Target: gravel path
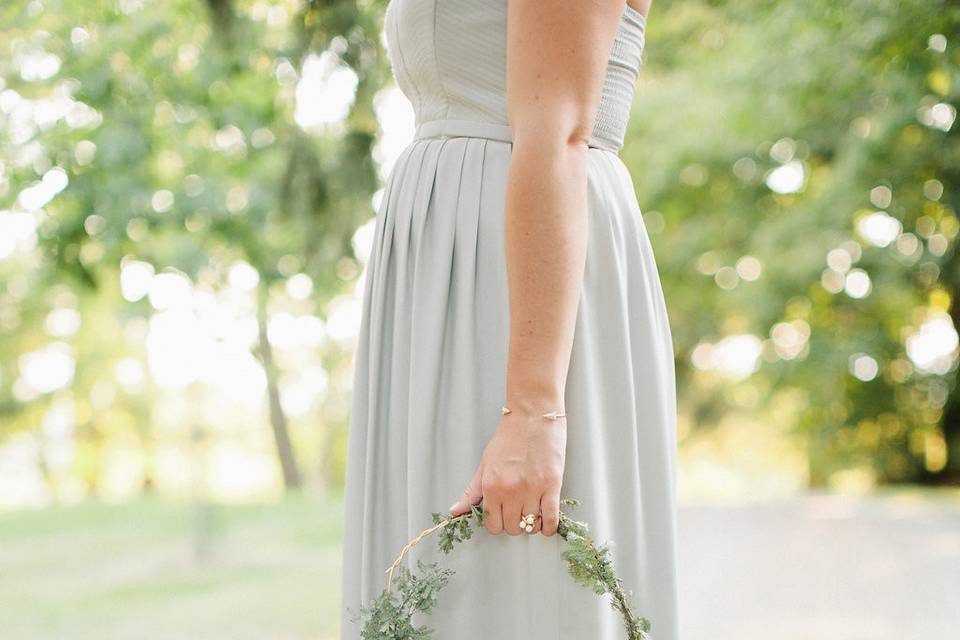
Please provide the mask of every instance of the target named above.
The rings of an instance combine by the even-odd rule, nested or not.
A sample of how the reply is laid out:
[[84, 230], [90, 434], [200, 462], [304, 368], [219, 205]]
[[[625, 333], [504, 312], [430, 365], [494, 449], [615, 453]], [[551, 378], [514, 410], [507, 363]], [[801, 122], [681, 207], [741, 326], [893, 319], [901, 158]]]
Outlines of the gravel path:
[[682, 640], [960, 640], [960, 506], [955, 502], [905, 497], [866, 498], [825, 495], [812, 495], [736, 506], [683, 506], [679, 522]]

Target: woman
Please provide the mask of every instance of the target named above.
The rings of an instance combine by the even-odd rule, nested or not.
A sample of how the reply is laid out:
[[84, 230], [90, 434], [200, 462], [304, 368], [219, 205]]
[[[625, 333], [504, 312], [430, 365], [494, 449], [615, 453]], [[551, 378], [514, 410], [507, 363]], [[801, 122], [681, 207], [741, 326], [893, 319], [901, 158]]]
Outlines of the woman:
[[[482, 501], [485, 530], [447, 556], [434, 543], [415, 545], [404, 561], [413, 569], [418, 558], [456, 570], [430, 618], [414, 621], [432, 627], [438, 640], [485, 638], [586, 640], [623, 638], [622, 622], [606, 601], [571, 580], [561, 558], [564, 542], [556, 533], [560, 497], [581, 499], [574, 517], [589, 522], [598, 541], [614, 540], [613, 559], [639, 614], [649, 618], [656, 640], [677, 639], [675, 544], [675, 398], [672, 342], [656, 266], [628, 171], [619, 157], [641, 61], [648, 0], [391, 0], [385, 16], [386, 43], [394, 76], [416, 112], [416, 137], [394, 164], [378, 212], [365, 284], [348, 447], [342, 593], [342, 639], [360, 638], [359, 609], [385, 588], [385, 571], [409, 539], [432, 524], [431, 515], [456, 499], [449, 512], [460, 515]], [[538, 516], [531, 532], [519, 524], [525, 514]]]

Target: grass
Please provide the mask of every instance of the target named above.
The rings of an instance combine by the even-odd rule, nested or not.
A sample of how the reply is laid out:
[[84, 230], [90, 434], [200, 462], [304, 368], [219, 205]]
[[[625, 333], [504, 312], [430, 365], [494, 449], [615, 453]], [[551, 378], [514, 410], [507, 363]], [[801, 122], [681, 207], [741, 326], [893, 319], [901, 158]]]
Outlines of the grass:
[[[121, 504], [87, 503], [41, 510], [0, 513], [0, 640], [334, 640], [339, 632], [340, 540], [342, 529], [342, 494], [332, 493], [325, 496], [299, 496], [268, 504], [210, 506], [206, 537], [197, 539], [197, 510], [193, 505], [146, 498]], [[875, 493], [887, 503], [916, 501], [944, 506], [952, 513], [960, 507], [960, 488], [937, 490], [910, 486], [881, 488]]]
[[0, 514], [0, 616], [3, 638], [81, 640], [207, 638], [301, 640], [330, 640], [336, 637], [338, 626], [342, 497], [336, 493], [321, 497], [293, 497], [274, 504], [210, 506], [206, 537], [197, 537], [198, 510], [193, 505], [148, 499], [117, 505], [92, 502], [74, 506]]

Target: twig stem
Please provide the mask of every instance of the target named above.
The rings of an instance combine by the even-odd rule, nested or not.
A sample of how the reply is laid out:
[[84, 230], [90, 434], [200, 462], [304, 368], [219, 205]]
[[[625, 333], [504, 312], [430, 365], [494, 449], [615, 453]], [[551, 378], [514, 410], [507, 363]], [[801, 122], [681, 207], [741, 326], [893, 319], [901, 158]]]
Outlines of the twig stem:
[[392, 584], [392, 577], [395, 569], [399, 564], [404, 556], [412, 547], [418, 543], [425, 537], [434, 531], [446, 526], [457, 519], [470, 514], [470, 512], [455, 517], [447, 519], [423, 531], [410, 541], [406, 545], [402, 550], [399, 555], [385, 572], [388, 573], [387, 586], [387, 592], [390, 592]]

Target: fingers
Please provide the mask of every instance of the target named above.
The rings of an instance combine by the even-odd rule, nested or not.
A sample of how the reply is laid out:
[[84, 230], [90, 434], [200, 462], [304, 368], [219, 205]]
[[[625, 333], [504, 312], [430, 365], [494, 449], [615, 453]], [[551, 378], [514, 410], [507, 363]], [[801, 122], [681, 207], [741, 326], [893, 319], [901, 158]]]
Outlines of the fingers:
[[556, 534], [559, 521], [559, 512], [560, 488], [557, 486], [550, 489], [543, 495], [540, 501], [540, 505], [542, 528], [541, 533], [548, 537]]
[[501, 503], [492, 501], [489, 497], [485, 496], [483, 505], [484, 513], [484, 526], [489, 533], [495, 535], [502, 533], [504, 529], [503, 524], [502, 507]]
[[519, 523], [522, 516], [522, 502], [515, 497], [511, 496], [502, 503], [502, 511], [504, 522], [504, 528], [509, 535], [513, 536], [520, 535], [521, 531]]
[[[505, 531], [512, 536], [542, 533], [548, 537], [556, 534], [559, 521], [560, 481], [548, 483], [545, 491], [533, 490], [533, 486], [524, 481], [508, 482], [501, 481], [494, 469], [485, 472], [478, 470], [480, 487], [484, 511], [484, 525], [489, 533], [496, 535]], [[526, 532], [526, 526], [520, 521], [528, 514], [539, 516], [534, 519], [532, 531]]]
[[449, 509], [451, 516], [457, 516], [469, 511], [472, 506], [477, 504], [482, 499], [481, 482], [483, 465], [481, 463], [478, 467], [466, 488], [458, 499]]
[[484, 521], [484, 526], [489, 533], [496, 535], [500, 533], [504, 530], [501, 498], [502, 494], [498, 492], [497, 488], [489, 474], [481, 474], [481, 489], [483, 497]]

